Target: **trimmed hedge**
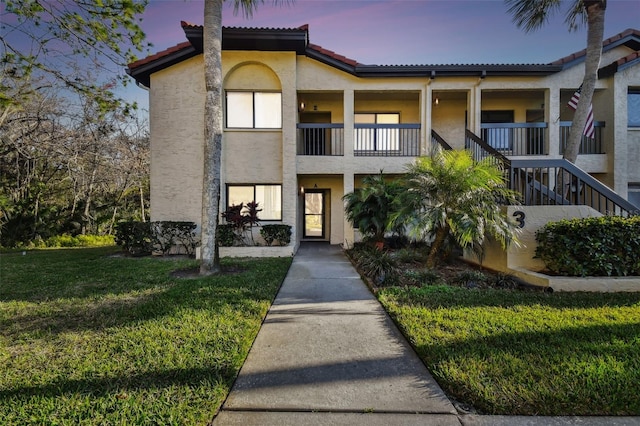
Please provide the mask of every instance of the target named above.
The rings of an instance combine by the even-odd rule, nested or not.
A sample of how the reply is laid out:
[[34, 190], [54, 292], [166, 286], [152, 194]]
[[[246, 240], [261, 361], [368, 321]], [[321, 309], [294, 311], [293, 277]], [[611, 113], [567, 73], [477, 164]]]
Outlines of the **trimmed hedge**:
[[273, 242], [277, 240], [280, 246], [285, 246], [289, 244], [292, 232], [290, 225], [280, 224], [273, 224], [269, 225], [263, 225], [260, 231], [261, 235], [269, 247], [273, 244]]
[[566, 276], [629, 276], [640, 275], [640, 216], [625, 218], [614, 216], [605, 216], [596, 218], [575, 219], [549, 223], [535, 234], [538, 245], [536, 252], [536, 258], [540, 258], [551, 272]]
[[174, 246], [181, 246], [185, 251], [187, 255], [193, 255], [199, 242], [198, 237], [195, 232], [197, 225], [192, 222], [168, 221], [142, 222], [134, 221], [118, 223], [116, 227], [116, 243], [131, 254], [141, 256], [151, 254], [154, 250], [162, 252], [163, 256], [169, 254]]

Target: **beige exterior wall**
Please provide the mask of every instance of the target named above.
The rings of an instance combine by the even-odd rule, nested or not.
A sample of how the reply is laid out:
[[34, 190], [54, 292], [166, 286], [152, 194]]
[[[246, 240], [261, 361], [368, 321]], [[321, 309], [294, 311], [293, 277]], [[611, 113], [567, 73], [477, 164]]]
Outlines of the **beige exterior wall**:
[[150, 112], [151, 168], [150, 176], [151, 188], [151, 221], [170, 220], [200, 222], [202, 201], [203, 151], [204, 82], [202, 57], [198, 56], [151, 75], [150, 102]]
[[[266, 90], [282, 92], [282, 130], [226, 129], [223, 137], [222, 204], [224, 209], [227, 184], [282, 184], [283, 206], [283, 223], [293, 226], [292, 241], [298, 242], [302, 235], [302, 199], [299, 192], [301, 186], [325, 188], [331, 195], [327, 238], [335, 244], [353, 241], [353, 231], [344, 218], [342, 195], [354, 188], [354, 175], [376, 174], [382, 169], [387, 174], [403, 173], [413, 157], [357, 157], [353, 155], [354, 137], [354, 112], [399, 112], [401, 123], [421, 123], [420, 135], [422, 152], [427, 153], [432, 127], [455, 148], [463, 148], [465, 126], [480, 135], [480, 114], [482, 110], [515, 110], [515, 122], [525, 122], [527, 109], [543, 109], [548, 126], [547, 143], [552, 157], [559, 157], [559, 119], [571, 119], [571, 113], [565, 105], [571, 93], [582, 81], [584, 65], [580, 64], [547, 77], [455, 77], [359, 78], [304, 56], [297, 56], [292, 52], [224, 51], [223, 56], [224, 90]], [[202, 179], [204, 82], [202, 56], [197, 56], [153, 74], [150, 92], [151, 150], [151, 220], [186, 220], [200, 223]], [[578, 164], [625, 196], [628, 182], [640, 182], [640, 129], [626, 129], [626, 92], [628, 85], [640, 87], [640, 67], [636, 65], [598, 82], [593, 104], [597, 120], [607, 122], [605, 154], [579, 157]], [[297, 156], [297, 125], [303, 112], [307, 118], [312, 114], [329, 113], [331, 123], [344, 123], [344, 156]], [[621, 47], [605, 53], [602, 63], [607, 64], [629, 52], [627, 48]], [[305, 104], [304, 112], [298, 110], [302, 100]], [[531, 216], [546, 218], [532, 211]], [[523, 252], [515, 258], [529, 255]]]
[[534, 271], [542, 271], [545, 267], [544, 263], [539, 259], [534, 258], [537, 245], [535, 238], [535, 233], [549, 222], [559, 221], [563, 219], [594, 217], [602, 216], [600, 213], [587, 206], [547, 206], [507, 206], [506, 211], [507, 217], [515, 218], [514, 213], [521, 212], [517, 214], [522, 218], [524, 225], [520, 230], [518, 237], [520, 244], [510, 246], [506, 251], [501, 248], [500, 244], [492, 241], [485, 245], [485, 254], [483, 259], [479, 259], [471, 253], [465, 253], [465, 257], [470, 261], [481, 264], [486, 267], [498, 271], [509, 272], [513, 270], [522, 269]]

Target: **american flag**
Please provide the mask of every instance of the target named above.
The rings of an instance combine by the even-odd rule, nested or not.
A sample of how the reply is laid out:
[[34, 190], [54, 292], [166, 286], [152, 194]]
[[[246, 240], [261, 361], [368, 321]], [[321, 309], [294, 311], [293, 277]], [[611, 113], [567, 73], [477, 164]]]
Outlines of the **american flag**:
[[[594, 138], [595, 134], [594, 121], [593, 113], [592, 104], [590, 104], [586, 123], [583, 134], [589, 138]], [[582, 84], [576, 91], [573, 95], [568, 103], [568, 105], [574, 112], [577, 108], [578, 102], [580, 98], [581, 94]]]

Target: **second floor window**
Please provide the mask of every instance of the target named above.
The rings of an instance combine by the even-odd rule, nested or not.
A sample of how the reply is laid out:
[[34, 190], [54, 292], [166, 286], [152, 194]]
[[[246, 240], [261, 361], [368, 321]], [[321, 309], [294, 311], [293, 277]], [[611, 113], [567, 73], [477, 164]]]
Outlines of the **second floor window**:
[[281, 104], [281, 93], [275, 92], [260, 92], [228, 91], [226, 94], [226, 128], [233, 128], [260, 129], [279, 129], [282, 127]]

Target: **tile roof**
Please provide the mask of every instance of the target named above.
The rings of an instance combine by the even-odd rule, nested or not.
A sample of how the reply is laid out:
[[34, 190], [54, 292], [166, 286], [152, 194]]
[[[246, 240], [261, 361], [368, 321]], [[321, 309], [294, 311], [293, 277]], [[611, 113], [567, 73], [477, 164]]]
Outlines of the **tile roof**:
[[338, 54], [328, 49], [323, 48], [317, 44], [308, 43], [307, 48], [316, 52], [327, 56], [338, 61], [348, 65], [352, 66], [361, 65], [357, 61]]
[[[309, 42], [309, 26], [305, 24], [296, 28], [266, 28], [224, 27], [223, 50], [263, 50], [292, 51], [354, 75], [362, 77], [405, 76], [428, 76], [432, 78], [443, 75], [476, 75], [480, 76], [493, 75], [548, 75], [573, 65], [586, 55], [586, 48], [548, 64], [443, 64], [421, 65], [366, 65], [315, 44]], [[202, 34], [203, 26], [182, 21], [180, 23], [188, 40], [128, 65], [127, 73], [146, 86], [150, 83], [150, 74], [157, 71], [202, 53]], [[603, 41], [603, 49], [611, 49], [621, 45], [631, 48], [634, 52], [600, 69], [600, 76], [609, 75], [638, 62], [640, 47], [640, 30], [628, 29]]]
[[129, 70], [137, 68], [154, 61], [171, 55], [185, 49], [191, 48], [191, 43], [188, 41], [186, 41], [171, 47], [139, 60], [133, 62], [128, 65]]
[[[624, 31], [604, 40], [602, 46], [603, 46], [603, 50], [610, 46], [614, 46], [620, 44], [624, 44], [623, 41], [628, 38], [636, 38], [640, 42], [640, 31], [633, 29], [628, 29]], [[552, 62], [551, 64], [556, 65], [564, 65], [570, 63], [583, 57], [586, 55], [586, 49], [581, 49], [583, 50], [578, 51]]]

